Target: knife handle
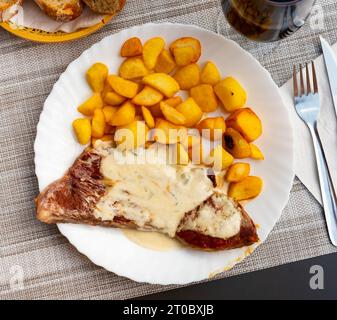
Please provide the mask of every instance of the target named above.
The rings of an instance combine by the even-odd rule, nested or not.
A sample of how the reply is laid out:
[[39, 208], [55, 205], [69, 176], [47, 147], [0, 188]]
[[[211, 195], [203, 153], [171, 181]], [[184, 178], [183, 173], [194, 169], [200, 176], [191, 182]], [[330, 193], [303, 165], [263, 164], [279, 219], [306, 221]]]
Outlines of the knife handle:
[[328, 230], [329, 236], [333, 245], [337, 247], [337, 199], [335, 191], [333, 185], [332, 180], [327, 164], [326, 158], [323, 150], [321, 141], [318, 132], [317, 127], [317, 123], [314, 125], [309, 127], [312, 136], [316, 159], [319, 179], [322, 198], [324, 211]]

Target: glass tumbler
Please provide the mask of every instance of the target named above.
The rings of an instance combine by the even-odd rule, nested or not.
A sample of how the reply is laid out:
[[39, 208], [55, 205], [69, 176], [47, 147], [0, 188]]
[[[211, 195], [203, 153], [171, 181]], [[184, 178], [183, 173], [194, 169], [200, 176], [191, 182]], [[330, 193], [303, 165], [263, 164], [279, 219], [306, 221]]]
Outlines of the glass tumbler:
[[258, 41], [270, 42], [280, 40], [290, 35], [303, 26], [310, 13], [316, 0], [295, 0], [291, 1], [287, 0], [222, 0], [222, 6], [224, 14], [230, 25], [239, 32], [250, 39]]

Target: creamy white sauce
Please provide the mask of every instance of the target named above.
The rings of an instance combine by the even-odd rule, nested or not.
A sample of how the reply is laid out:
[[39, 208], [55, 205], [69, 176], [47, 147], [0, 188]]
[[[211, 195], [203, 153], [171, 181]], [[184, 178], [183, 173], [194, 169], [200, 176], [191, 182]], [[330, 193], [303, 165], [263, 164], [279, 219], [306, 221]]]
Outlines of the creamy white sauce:
[[121, 230], [125, 236], [131, 241], [136, 244], [140, 246], [151, 250], [160, 251], [169, 251], [180, 247], [181, 245], [177, 240], [170, 238], [164, 234], [155, 232], [151, 232], [141, 231], [130, 229]]
[[145, 230], [149, 226], [174, 238], [178, 226], [185, 214], [198, 206], [213, 193], [213, 186], [207, 175], [207, 169], [191, 166], [177, 166], [166, 164], [162, 156], [153, 149], [141, 149], [136, 153], [127, 151], [123, 153], [114, 148], [101, 148], [99, 144], [97, 148], [103, 156], [101, 164], [101, 173], [111, 184], [106, 195], [98, 202], [95, 216], [104, 220], [112, 220], [119, 211], [123, 213], [123, 217], [134, 221]]
[[[101, 154], [102, 160], [100, 169], [107, 185], [107, 193], [98, 203], [94, 213], [96, 217], [106, 221], [111, 221], [117, 215], [133, 221], [137, 224], [138, 229], [146, 231], [130, 230], [123, 230], [124, 235], [131, 241], [143, 247], [154, 250], [166, 251], [178, 247], [178, 241], [169, 238], [173, 238], [182, 219], [186, 213], [200, 206], [197, 217], [185, 222], [182, 230], [193, 230], [203, 234], [224, 239], [229, 238], [239, 233], [240, 229], [242, 216], [233, 203], [224, 193], [224, 186], [214, 189], [211, 181], [207, 176], [207, 168], [191, 166], [180, 166], [166, 164], [166, 155], [163, 149], [140, 149], [136, 151], [119, 151], [105, 142], [97, 141], [94, 148]], [[212, 205], [204, 201], [212, 196], [213, 203], [218, 210]], [[155, 230], [159, 232], [149, 232]]]
[[212, 198], [216, 207], [221, 209], [215, 212], [215, 208], [207, 203], [203, 204], [198, 211], [198, 215], [195, 219], [191, 220], [187, 220], [182, 230], [191, 230], [198, 231], [203, 234], [219, 238], [226, 239], [234, 236], [239, 233], [241, 225], [241, 214], [234, 205], [232, 201], [221, 193], [217, 196], [215, 194]]

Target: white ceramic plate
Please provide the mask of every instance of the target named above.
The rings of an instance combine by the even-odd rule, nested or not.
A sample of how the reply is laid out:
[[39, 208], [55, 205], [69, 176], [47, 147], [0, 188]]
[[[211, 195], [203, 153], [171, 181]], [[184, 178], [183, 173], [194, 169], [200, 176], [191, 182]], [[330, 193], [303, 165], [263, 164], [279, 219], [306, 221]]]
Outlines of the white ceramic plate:
[[[155, 36], [161, 36], [169, 43], [178, 37], [193, 36], [200, 40], [203, 48], [200, 62], [211, 60], [217, 64], [223, 76], [232, 75], [242, 83], [248, 93], [248, 103], [262, 118], [264, 133], [257, 143], [265, 154], [265, 162], [252, 161], [252, 174], [263, 177], [265, 183], [263, 192], [258, 198], [246, 204], [246, 209], [258, 227], [258, 233], [262, 243], [265, 240], [279, 218], [287, 202], [294, 175], [293, 168], [293, 147], [292, 128], [287, 110], [284, 106], [278, 88], [267, 71], [249, 54], [232, 41], [226, 39], [221, 36], [194, 26], [164, 23], [166, 24], [149, 24], [125, 30], [107, 37], [87, 50], [77, 59], [71, 63], [55, 85], [44, 106], [37, 129], [37, 136], [35, 144], [35, 164], [40, 190], [62, 176], [82, 150], [73, 135], [71, 123], [75, 118], [80, 116], [76, 109], [78, 105], [90, 96], [91, 92], [84, 76], [86, 70], [94, 63], [99, 61], [108, 65], [111, 73], [116, 73], [122, 60], [119, 56], [120, 45], [127, 39], [136, 36], [144, 41]], [[126, 238], [120, 230], [69, 224], [60, 224], [59, 229], [80, 252], [84, 254], [96, 264], [119, 275], [127, 277], [136, 281], [157, 284], [183, 284], [205, 279], [219, 272], [227, 270], [253, 251], [255, 247], [216, 252], [203, 252], [186, 248], [179, 248], [164, 252], [154, 251], [138, 246]]]

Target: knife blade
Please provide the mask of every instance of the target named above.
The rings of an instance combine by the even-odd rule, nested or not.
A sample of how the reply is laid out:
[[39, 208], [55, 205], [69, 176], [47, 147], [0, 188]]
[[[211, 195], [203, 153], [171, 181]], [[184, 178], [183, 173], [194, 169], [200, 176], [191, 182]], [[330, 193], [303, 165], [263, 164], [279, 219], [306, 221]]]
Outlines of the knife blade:
[[329, 80], [331, 93], [332, 94], [335, 111], [337, 117], [337, 59], [334, 52], [332, 48], [326, 40], [322, 37], [320, 37], [321, 44], [327, 72]]

